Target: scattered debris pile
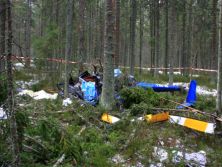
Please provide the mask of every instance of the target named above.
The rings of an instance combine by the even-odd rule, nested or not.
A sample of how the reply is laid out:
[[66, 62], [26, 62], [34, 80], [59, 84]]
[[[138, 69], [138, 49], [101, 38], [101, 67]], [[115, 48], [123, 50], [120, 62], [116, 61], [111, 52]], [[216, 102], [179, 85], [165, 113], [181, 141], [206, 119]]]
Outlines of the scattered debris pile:
[[[85, 71], [78, 76], [78, 78], [73, 79], [73, 78], [70, 74], [68, 89], [69, 97], [74, 98], [78, 98], [87, 102], [93, 105], [94, 107], [97, 103], [98, 105], [100, 94], [101, 96], [103, 82], [102, 78], [103, 78], [102, 74], [96, 73], [95, 71], [92, 75], [87, 71]], [[119, 99], [118, 93], [123, 87], [123, 85], [131, 86], [135, 86], [136, 83], [134, 77], [130, 75], [128, 76], [123, 76], [121, 70], [119, 69], [114, 69], [115, 85], [115, 97]], [[60, 96], [64, 97], [64, 83], [58, 83], [57, 86], [59, 93]]]

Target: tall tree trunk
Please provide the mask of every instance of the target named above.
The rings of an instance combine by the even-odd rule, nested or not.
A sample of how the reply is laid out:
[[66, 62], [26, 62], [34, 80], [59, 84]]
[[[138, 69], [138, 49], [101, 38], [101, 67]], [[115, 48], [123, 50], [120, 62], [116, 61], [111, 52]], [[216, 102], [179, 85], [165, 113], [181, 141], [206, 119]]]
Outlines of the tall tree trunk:
[[104, 49], [104, 3], [101, 3], [100, 6], [100, 54], [99, 58], [102, 62], [103, 59]]
[[[73, 7], [74, 1], [72, 0], [67, 0], [67, 12], [66, 29], [66, 39], [65, 56], [65, 60], [66, 62], [69, 61], [70, 55], [71, 57], [72, 43], [72, 27], [73, 23], [72, 25], [73, 17]], [[64, 96], [67, 97], [68, 97], [68, 81], [69, 67], [68, 63], [65, 63], [65, 81]]]
[[115, 51], [115, 68], [118, 68], [119, 64], [120, 56], [120, 50], [119, 52], [120, 48], [119, 50], [120, 46], [120, 0], [115, 0], [116, 4], [115, 7], [116, 5], [116, 12], [115, 16], [116, 16], [115, 33], [116, 44]]
[[174, 0], [170, 0], [169, 13], [169, 39], [170, 43], [169, 48], [169, 56], [170, 54], [169, 61], [170, 66], [169, 77], [169, 85], [172, 85], [173, 83], [173, 73], [174, 59], [176, 55], [176, 1]]
[[134, 75], [135, 57], [135, 38], [136, 34], [135, 36], [136, 26], [136, 21], [137, 9], [136, 0], [131, 0], [131, 11], [130, 26], [131, 24], [130, 29], [130, 74], [133, 75]]
[[[32, 7], [31, 2], [32, 4], [31, 0], [27, 0], [27, 11], [25, 31], [25, 52], [26, 56], [25, 54], [26, 58], [32, 58], [31, 57], [31, 25], [32, 11]], [[30, 65], [30, 60], [28, 59], [26, 61], [26, 66], [29, 67]]]
[[12, 37], [13, 39], [12, 32], [12, 26], [11, 7], [11, 1], [9, 0], [7, 2], [7, 16], [8, 16], [7, 20], [8, 24], [7, 23], [8, 31], [7, 50], [7, 77], [8, 89], [7, 87], [8, 93], [8, 101], [7, 99], [8, 105], [8, 112], [10, 124], [10, 128], [12, 147], [12, 156], [13, 166], [15, 167], [19, 167], [20, 165], [20, 153], [18, 140], [18, 136], [16, 118], [16, 114], [14, 108], [14, 90], [13, 83], [12, 64]]
[[5, 52], [5, 29], [6, 13], [6, 2], [5, 0], [1, 0], [0, 3], [0, 73], [3, 70], [5, 70], [5, 58], [4, 60]]
[[101, 98], [101, 104], [105, 109], [110, 110], [113, 108], [114, 102], [114, 58], [114, 47], [113, 43], [114, 35], [113, 37], [114, 30], [114, 26], [113, 7], [114, 5], [112, 0], [107, 0], [105, 1], [106, 5], [106, 9], [105, 28], [105, 42], [104, 57], [104, 61], [103, 86]]
[[[217, 115], [220, 116], [222, 115], [221, 101], [222, 95], [222, 89], [221, 91], [222, 87], [222, 1], [220, 1], [220, 7], [219, 24], [219, 32], [218, 49], [218, 65], [217, 82], [217, 104], [216, 102], [217, 106], [216, 106], [217, 108]], [[217, 128], [220, 129], [221, 129], [221, 123], [217, 122]]]
[[156, 23], [155, 16], [155, 0], [151, 0], [150, 3], [150, 15], [149, 13], [150, 19], [150, 42], [151, 50], [150, 48], [151, 57], [150, 61], [151, 67], [151, 71], [152, 75], [154, 75], [154, 69], [152, 69], [153, 68], [155, 67], [155, 21]]
[[85, 0], [79, 0], [79, 20], [80, 18], [79, 27], [79, 72], [83, 72], [83, 64], [86, 60], [85, 39], [85, 28], [84, 30], [85, 24], [84, 22], [85, 18]]
[[141, 75], [142, 71], [142, 56], [143, 52], [142, 54], [143, 44], [143, 36], [144, 22], [144, 17], [143, 8], [143, 4], [144, 3], [140, 2], [140, 41], [139, 56], [139, 65], [140, 69], [139, 72]]
[[160, 51], [159, 48], [160, 50], [160, 32], [159, 27], [160, 29], [159, 24], [160, 20], [158, 19], [160, 19], [159, 14], [160, 10], [159, 12], [159, 1], [155, 1], [155, 59], [154, 64], [156, 65], [154, 65], [156, 69], [154, 71], [154, 76], [157, 77], [158, 73], [158, 61], [160, 57], [159, 55]]
[[[187, 67], [186, 58], [187, 57], [186, 50], [186, 0], [183, 0], [183, 7], [182, 22], [182, 54], [181, 63], [181, 67], [183, 68]], [[182, 74], [184, 75], [185, 74], [185, 70], [182, 70]]]
[[188, 9], [188, 19], [187, 34], [187, 39], [186, 44], [187, 42], [186, 46], [187, 44], [187, 50], [186, 63], [187, 67], [191, 67], [192, 65], [192, 60], [191, 62], [192, 58], [192, 24], [193, 16], [192, 12], [193, 0], [189, 0]]
[[[165, 0], [165, 54], [164, 63], [164, 67], [167, 68], [168, 66], [168, 0]], [[167, 74], [167, 70], [165, 70], [165, 74]]]
[[212, 0], [212, 14], [211, 18], [212, 16], [211, 32], [212, 37], [211, 38], [211, 57], [212, 55], [211, 60], [211, 69], [217, 69], [216, 59], [217, 55], [216, 57], [217, 51], [216, 53], [217, 42], [216, 38], [217, 34], [217, 1], [219, 0]]

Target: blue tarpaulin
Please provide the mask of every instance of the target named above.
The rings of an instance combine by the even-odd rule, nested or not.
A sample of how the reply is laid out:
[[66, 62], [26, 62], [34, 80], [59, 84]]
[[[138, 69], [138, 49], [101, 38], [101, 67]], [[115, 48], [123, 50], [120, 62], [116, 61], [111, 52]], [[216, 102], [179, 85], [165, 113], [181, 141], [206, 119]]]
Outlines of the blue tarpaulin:
[[145, 89], [151, 88], [156, 92], [160, 92], [175, 91], [180, 91], [181, 89], [181, 87], [179, 86], [173, 85], [169, 86], [157, 84], [151, 83], [142, 82], [138, 82], [136, 85], [136, 86], [141, 87]]
[[84, 97], [83, 95], [85, 101], [92, 103], [96, 103], [97, 99], [98, 101], [98, 96], [95, 84], [95, 82], [87, 82], [83, 80], [82, 79], [81, 89], [84, 95]]

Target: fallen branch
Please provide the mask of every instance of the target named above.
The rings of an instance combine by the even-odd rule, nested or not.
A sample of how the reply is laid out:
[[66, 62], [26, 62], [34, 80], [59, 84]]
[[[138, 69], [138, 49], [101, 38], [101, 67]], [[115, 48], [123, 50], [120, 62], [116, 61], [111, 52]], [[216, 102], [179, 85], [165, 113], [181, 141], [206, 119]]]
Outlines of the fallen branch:
[[78, 135], [80, 136], [82, 132], [86, 129], [86, 126], [83, 126], [79, 132]]
[[62, 154], [62, 155], [53, 166], [53, 167], [57, 167], [59, 165], [63, 162], [65, 158], [65, 154]]
[[170, 111], [168, 112], [172, 111], [173, 113], [173, 111], [182, 112], [180, 111], [185, 112], [190, 112], [190, 110], [180, 109], [176, 109], [162, 108], [151, 108], [151, 110], [160, 111]]
[[161, 99], [171, 102], [175, 104], [180, 105], [190, 110], [187, 111], [192, 112], [193, 112], [201, 114], [207, 116], [212, 117], [218, 121], [222, 122], [222, 118], [217, 116], [217, 115], [205, 112], [195, 109], [191, 107], [189, 107], [180, 103], [167, 99], [161, 97]]
[[35, 143], [37, 144], [46, 150], [47, 150], [46, 146], [45, 146], [41, 143], [39, 143], [41, 142], [36, 139], [32, 137], [27, 135], [28, 134], [24, 134], [25, 140], [30, 140]]
[[39, 155], [40, 152], [30, 146], [23, 144], [24, 149], [34, 152], [38, 153]]

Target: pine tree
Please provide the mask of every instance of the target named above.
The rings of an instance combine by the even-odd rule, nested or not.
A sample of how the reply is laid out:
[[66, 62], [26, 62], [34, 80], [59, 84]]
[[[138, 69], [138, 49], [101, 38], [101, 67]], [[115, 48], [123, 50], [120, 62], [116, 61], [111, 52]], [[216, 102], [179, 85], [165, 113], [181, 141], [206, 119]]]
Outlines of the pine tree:
[[106, 11], [105, 26], [105, 40], [104, 59], [104, 64], [103, 81], [103, 85], [101, 99], [101, 104], [105, 109], [110, 110], [113, 108], [114, 100], [114, 56], [114, 47], [113, 43], [114, 39], [113, 32], [114, 34], [114, 24], [113, 9], [113, 5], [112, 0], [106, 0], [105, 2], [106, 6], [105, 13]]

